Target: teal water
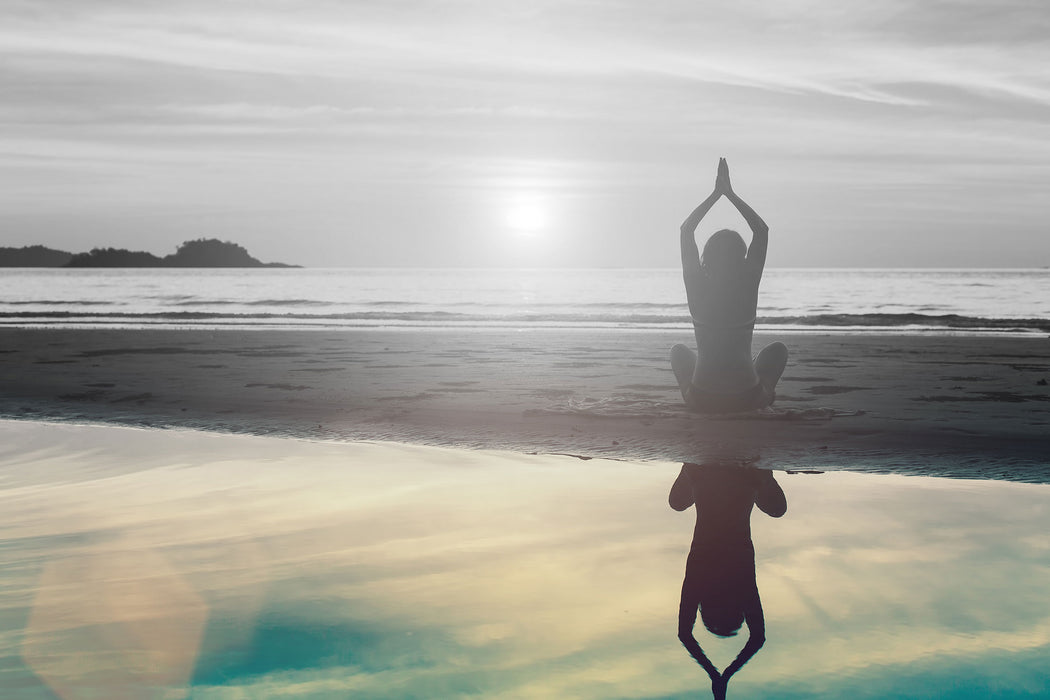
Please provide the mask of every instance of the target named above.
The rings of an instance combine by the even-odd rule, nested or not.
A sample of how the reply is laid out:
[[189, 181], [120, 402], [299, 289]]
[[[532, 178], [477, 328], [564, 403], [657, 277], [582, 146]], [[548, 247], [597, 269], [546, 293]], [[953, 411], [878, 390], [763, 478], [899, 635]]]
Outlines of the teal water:
[[[44, 700], [96, 697], [277, 698], [711, 698], [710, 680], [677, 639], [680, 595], [695, 519], [693, 509], [675, 513], [666, 499], [681, 466], [374, 444], [339, 444], [168, 431], [0, 422], [0, 687], [5, 698]], [[775, 519], [756, 510], [750, 515], [754, 581], [764, 614], [765, 643], [729, 681], [728, 697], [797, 698], [1038, 698], [1050, 693], [1050, 604], [1050, 486], [841, 473], [776, 474], [787, 500], [787, 514]], [[717, 638], [698, 624], [693, 630], [704, 651], [719, 669], [732, 662], [751, 632], [746, 624], [735, 637]]]

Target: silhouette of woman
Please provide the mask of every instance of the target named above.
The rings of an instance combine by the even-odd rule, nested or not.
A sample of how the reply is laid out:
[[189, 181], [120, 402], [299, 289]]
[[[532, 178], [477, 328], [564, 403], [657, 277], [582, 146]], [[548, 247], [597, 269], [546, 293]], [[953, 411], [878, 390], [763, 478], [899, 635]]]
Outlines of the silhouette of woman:
[[[781, 517], [787, 510], [786, 498], [771, 471], [737, 466], [701, 465], [685, 463], [669, 494], [669, 504], [674, 510], [681, 511], [696, 503], [696, 521], [681, 594], [678, 624], [678, 638], [711, 679], [713, 696], [717, 699], [725, 698], [730, 679], [765, 643], [764, 618], [755, 575], [755, 554], [750, 532], [750, 516], [754, 505], [772, 517]], [[720, 673], [709, 659], [693, 635], [698, 610], [705, 627], [714, 634], [725, 637], [734, 635], [745, 622], [750, 636], [738, 656]]]
[[[689, 215], [681, 227], [681, 253], [684, 279], [698, 353], [679, 343], [671, 349], [671, 364], [686, 404], [691, 410], [709, 413], [737, 412], [769, 406], [774, 401], [776, 385], [787, 363], [787, 347], [776, 341], [765, 348], [752, 361], [751, 346], [757, 308], [758, 290], [765, 263], [768, 238], [768, 225], [732, 190], [727, 163], [723, 157], [719, 162], [714, 192]], [[742, 215], [752, 230], [752, 242], [748, 248], [737, 231], [723, 229], [710, 236], [700, 256], [694, 237], [698, 224], [722, 195], [726, 197]]]

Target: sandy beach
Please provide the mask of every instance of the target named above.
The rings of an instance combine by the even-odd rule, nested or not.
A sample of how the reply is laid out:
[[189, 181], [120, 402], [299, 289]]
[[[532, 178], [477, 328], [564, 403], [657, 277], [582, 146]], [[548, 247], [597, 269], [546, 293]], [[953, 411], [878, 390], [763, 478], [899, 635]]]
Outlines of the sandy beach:
[[342, 440], [386, 440], [422, 444], [624, 459], [686, 461], [725, 458], [755, 460], [766, 467], [872, 470], [1028, 481], [1050, 481], [1050, 346], [1043, 336], [755, 335], [755, 349], [776, 338], [787, 343], [791, 355], [773, 411], [725, 416], [690, 415], [682, 405], [667, 359], [668, 347], [689, 337], [684, 333], [576, 330], [496, 331], [413, 330], [267, 331], [7, 329], [0, 331], [0, 415], [10, 418], [98, 422]]

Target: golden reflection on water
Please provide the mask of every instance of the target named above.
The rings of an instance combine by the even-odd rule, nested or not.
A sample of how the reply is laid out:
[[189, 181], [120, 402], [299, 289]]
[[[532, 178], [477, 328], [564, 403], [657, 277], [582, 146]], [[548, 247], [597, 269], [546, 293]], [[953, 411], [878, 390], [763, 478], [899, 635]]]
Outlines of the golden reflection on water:
[[50, 560], [42, 569], [22, 643], [22, 657], [30, 668], [60, 697], [70, 699], [88, 696], [97, 690], [132, 697], [152, 697], [164, 689], [184, 687], [193, 670], [207, 614], [207, 606], [186, 579], [173, 569], [164, 557], [151, 550], [88, 552]]
[[[710, 691], [708, 681], [676, 639], [678, 603], [694, 517], [667, 508], [667, 491], [681, 465], [624, 463], [376, 444], [332, 444], [205, 434], [0, 422], [6, 466], [0, 476], [0, 685], [11, 698], [271, 697], [293, 692], [302, 697], [671, 697]], [[1050, 561], [1046, 537], [1050, 489], [1023, 485], [845, 474], [777, 475], [791, 507], [783, 519], [754, 518], [752, 530], [767, 639], [764, 649], [734, 677], [729, 695], [834, 696], [851, 683], [891, 683], [886, 666], [934, 677], [948, 667], [980, 665], [992, 651], [1050, 662], [1050, 614], [1044, 601]], [[739, 639], [725, 646], [704, 640], [704, 649], [721, 669], [740, 649]], [[1022, 667], [1011, 672], [1031, 687], [1046, 688]]]

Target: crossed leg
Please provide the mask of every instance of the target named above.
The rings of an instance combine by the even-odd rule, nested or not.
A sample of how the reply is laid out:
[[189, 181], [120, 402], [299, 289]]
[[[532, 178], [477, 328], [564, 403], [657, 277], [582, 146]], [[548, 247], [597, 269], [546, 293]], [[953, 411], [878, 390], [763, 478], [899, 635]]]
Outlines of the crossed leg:
[[691, 385], [695, 370], [697, 359], [697, 355], [689, 348], [683, 344], [677, 344], [671, 348], [671, 365], [684, 400], [688, 403], [687, 393]]
[[[782, 342], [773, 342], [761, 350], [753, 361], [755, 371], [764, 390], [762, 402], [753, 408], [761, 408], [772, 404], [775, 396], [775, 388], [787, 364], [788, 350]], [[691, 388], [697, 360], [696, 353], [684, 344], [677, 344], [671, 348], [671, 365], [684, 400], [689, 405], [689, 392]]]
[[788, 350], [785, 344], [778, 341], [770, 344], [763, 348], [753, 361], [754, 368], [769, 398], [769, 404], [773, 402], [775, 395], [775, 388], [786, 366], [788, 357]]

